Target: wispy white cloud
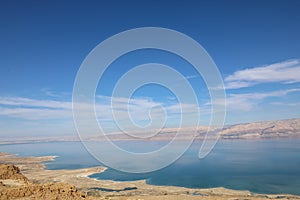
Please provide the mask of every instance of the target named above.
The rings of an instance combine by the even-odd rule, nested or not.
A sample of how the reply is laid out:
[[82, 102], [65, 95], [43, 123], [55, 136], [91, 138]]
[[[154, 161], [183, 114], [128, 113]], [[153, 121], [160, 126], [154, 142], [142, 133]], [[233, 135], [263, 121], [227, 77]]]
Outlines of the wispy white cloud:
[[198, 78], [200, 76], [198, 75], [188, 75], [190, 76], [185, 76], [186, 79], [191, 79]]
[[227, 109], [230, 110], [250, 111], [252, 109], [258, 104], [265, 99], [271, 97], [281, 97], [285, 96], [290, 93], [295, 92], [300, 92], [300, 89], [296, 88], [295, 89], [281, 90], [269, 92], [259, 93], [252, 93], [232, 94], [228, 94], [226, 101]]
[[291, 103], [285, 102], [271, 102], [272, 105], [280, 106], [284, 106], [297, 107], [295, 106], [299, 107], [300, 106], [300, 102]]
[[59, 98], [66, 97], [71, 95], [71, 93], [67, 92], [57, 92], [52, 90], [48, 88], [42, 88], [41, 90], [42, 94], [43, 94], [49, 97]]
[[1, 108], [0, 113], [0, 115], [8, 117], [12, 117], [21, 119], [32, 120], [41, 120], [58, 119], [62, 120], [63, 119], [70, 119], [72, 116], [72, 112], [69, 110], [62, 109], [56, 110], [45, 108], [6, 108], [0, 107]]
[[225, 84], [227, 89], [235, 89], [247, 87], [262, 83], [279, 82], [285, 84], [296, 83], [300, 82], [300, 62], [297, 58], [293, 60], [289, 60], [265, 66], [260, 67], [256, 67], [237, 71], [230, 75], [225, 78]]
[[[198, 105], [184, 103], [180, 103], [172, 101], [168, 102], [160, 102], [154, 101], [149, 98], [136, 98], [130, 99], [117, 97], [111, 98], [112, 97], [99, 96], [100, 102], [96, 107], [97, 113], [103, 113], [100, 119], [101, 121], [106, 114], [106, 120], [110, 118], [113, 122], [115, 117], [111, 114], [113, 109], [118, 120], [127, 119], [129, 115], [135, 122], [143, 121], [162, 120], [166, 118], [173, 118], [171, 119], [177, 118], [179, 119], [181, 115], [190, 116], [196, 116], [199, 109]], [[108, 108], [111, 104], [111, 100], [113, 102], [112, 107]], [[105, 112], [104, 107], [106, 110]]]
[[72, 103], [70, 102], [63, 101], [45, 100], [32, 99], [28, 98], [18, 97], [0, 97], [0, 105], [14, 106], [31, 107], [38, 108], [36, 107], [41, 107], [51, 109], [71, 109], [72, 107]]
[[[158, 102], [148, 98], [138, 98], [130, 99], [117, 97], [113, 98], [105, 96], [97, 96], [95, 107], [98, 119], [100, 122], [114, 122], [114, 117], [112, 112], [112, 108], [117, 114], [118, 120], [128, 119], [129, 114], [135, 122], [150, 120], [154, 118], [158, 120], [166, 118], [179, 118], [182, 113], [191, 116], [197, 114], [198, 106], [191, 104], [186, 104], [174, 103], [168, 104], [165, 102]], [[0, 97], [0, 116], [8, 117], [23, 120], [51, 120], [49, 119], [58, 120], [72, 120], [72, 102], [68, 101], [59, 101], [34, 99], [19, 97]], [[84, 115], [84, 110], [88, 105], [83, 103], [80, 106], [83, 110]]]
[[66, 119], [72, 117], [72, 102], [63, 101], [43, 100], [34, 99], [19, 97], [0, 97], [0, 115], [2, 116], [11, 117], [29, 120], [33, 120], [56, 119]]

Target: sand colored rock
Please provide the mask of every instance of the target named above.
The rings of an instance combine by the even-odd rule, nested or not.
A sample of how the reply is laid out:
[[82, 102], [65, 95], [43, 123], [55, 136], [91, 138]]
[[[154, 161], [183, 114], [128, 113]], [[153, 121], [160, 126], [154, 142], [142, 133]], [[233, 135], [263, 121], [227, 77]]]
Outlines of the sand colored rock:
[[39, 184], [35, 184], [31, 182], [21, 173], [19, 168], [13, 165], [9, 164], [0, 164], [0, 199], [2, 200], [17, 199], [21, 198], [22, 199], [60, 199], [64, 200], [73, 199], [75, 200], [80, 199], [91, 199], [87, 195], [83, 193], [78, 191], [75, 186], [73, 186], [67, 183], [55, 183]]
[[76, 199], [74, 200], [81, 199], [90, 199], [84, 194], [76, 189], [75, 186], [72, 186], [66, 183], [59, 183], [39, 184], [35, 184], [29, 183], [21, 186], [16, 187], [8, 186], [0, 186], [0, 198], [1, 200], [10, 199], [25, 198], [30, 199]]
[[0, 165], [0, 179], [8, 179], [19, 180], [28, 181], [28, 179], [22, 174], [21, 173], [19, 168], [13, 165], [9, 164], [4, 164]]

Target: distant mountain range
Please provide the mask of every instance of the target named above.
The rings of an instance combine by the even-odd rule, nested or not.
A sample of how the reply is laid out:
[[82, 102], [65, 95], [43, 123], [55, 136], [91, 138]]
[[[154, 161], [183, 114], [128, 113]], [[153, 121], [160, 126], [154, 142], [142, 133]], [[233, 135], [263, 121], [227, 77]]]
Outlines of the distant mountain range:
[[245, 138], [264, 138], [287, 137], [291, 137], [300, 136], [300, 119], [289, 119], [285, 120], [269, 121], [263, 122], [247, 123], [243, 124], [239, 124], [226, 127], [220, 132], [222, 138], [228, 139]]
[[[183, 140], [191, 137], [191, 135], [195, 135], [195, 139], [203, 140], [202, 139], [206, 138], [210, 139], [218, 137], [221, 139], [252, 139], [275, 138], [300, 137], [300, 119], [288, 119], [284, 120], [268, 121], [248, 123], [224, 126], [223, 128], [208, 127], [206, 126], [201, 126], [196, 129], [192, 127], [182, 128], [179, 133], [177, 128], [165, 128], [160, 131], [152, 137], [148, 137], [151, 131], [143, 133], [134, 133], [135, 136], [140, 136], [145, 139], [142, 139], [121, 133], [114, 133], [106, 136], [111, 140], [170, 140], [178, 134], [178, 138]], [[80, 141], [79, 136], [68, 136], [64, 137], [49, 137], [27, 138], [15, 138], [12, 140], [0, 140], [0, 144], [27, 143], [45, 142], [66, 141]], [[105, 139], [104, 136], [92, 135], [81, 138], [86, 141], [101, 141]]]
[[[165, 128], [160, 131], [155, 136], [147, 138], [147, 135], [152, 135], [150, 133], [151, 131], [143, 133], [134, 133], [135, 136], [140, 136], [148, 139], [149, 140], [170, 140], [178, 134], [178, 138], [182, 139], [186, 139], [191, 137], [191, 135], [194, 135], [196, 139], [213, 138], [218, 137], [222, 139], [246, 139], [273, 138], [296, 137], [300, 137], [300, 119], [289, 119], [285, 120], [268, 121], [260, 122], [247, 123], [225, 126], [221, 128], [201, 126], [196, 129], [192, 127], [182, 128], [180, 131], [176, 128]], [[141, 140], [122, 133], [116, 133], [106, 136], [112, 140], [135, 140], [133, 139]], [[83, 138], [83, 139], [88, 140], [103, 140], [103, 137], [94, 136]]]

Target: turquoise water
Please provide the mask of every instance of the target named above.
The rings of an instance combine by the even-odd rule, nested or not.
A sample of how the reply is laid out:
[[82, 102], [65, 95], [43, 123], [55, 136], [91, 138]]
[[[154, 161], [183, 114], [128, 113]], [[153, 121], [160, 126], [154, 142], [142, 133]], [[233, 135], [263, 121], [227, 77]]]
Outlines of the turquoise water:
[[[146, 179], [149, 184], [160, 185], [171, 185], [198, 188], [223, 187], [242, 190], [248, 190], [258, 193], [287, 193], [300, 195], [300, 139], [281, 139], [279, 140], [229, 140], [219, 141], [211, 153], [206, 158], [199, 160], [197, 156], [201, 143], [196, 141], [185, 154], [173, 164], [161, 170], [155, 172], [144, 174], [133, 174], [123, 173], [110, 169], [100, 174], [95, 174], [90, 177], [101, 179], [109, 179], [122, 181]], [[4, 145], [0, 145], [0, 151], [15, 153], [24, 156], [32, 156], [55, 155], [59, 156], [55, 161], [46, 163], [48, 169], [74, 169], [102, 165], [91, 156], [90, 156], [80, 142], [50, 142], [48, 143], [38, 143], [26, 144]], [[148, 146], [149, 148], [163, 146], [165, 142], [133, 142], [118, 142], [118, 145], [133, 151], [142, 149]]]

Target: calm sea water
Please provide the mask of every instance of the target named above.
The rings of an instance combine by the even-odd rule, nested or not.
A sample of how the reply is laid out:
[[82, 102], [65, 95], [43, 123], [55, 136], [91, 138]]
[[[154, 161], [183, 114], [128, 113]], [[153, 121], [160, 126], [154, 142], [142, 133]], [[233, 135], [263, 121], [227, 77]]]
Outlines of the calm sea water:
[[[149, 184], [160, 185], [170, 185], [197, 188], [223, 187], [241, 190], [248, 190], [258, 193], [287, 193], [300, 195], [300, 139], [279, 139], [277, 140], [231, 140], [219, 141], [211, 153], [206, 158], [199, 160], [197, 156], [201, 143], [196, 141], [185, 154], [173, 164], [161, 170], [155, 172], [144, 174], [133, 174], [123, 173], [110, 169], [100, 174], [95, 174], [90, 177], [101, 179], [109, 179], [122, 181], [146, 179]], [[47, 143], [18, 144], [10, 145], [0, 145], [0, 151], [18, 154], [21, 156], [36, 156], [55, 155], [60, 156], [55, 161], [46, 163], [48, 169], [73, 169], [97, 166], [102, 165], [88, 153], [80, 142], [51, 142]], [[148, 145], [150, 149], [159, 147], [164, 145], [164, 142], [127, 142], [118, 142], [118, 145], [129, 150], [137, 150]]]

